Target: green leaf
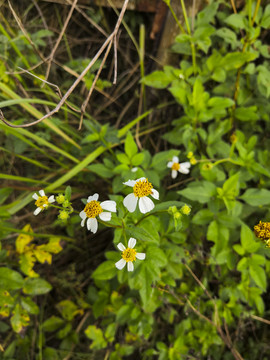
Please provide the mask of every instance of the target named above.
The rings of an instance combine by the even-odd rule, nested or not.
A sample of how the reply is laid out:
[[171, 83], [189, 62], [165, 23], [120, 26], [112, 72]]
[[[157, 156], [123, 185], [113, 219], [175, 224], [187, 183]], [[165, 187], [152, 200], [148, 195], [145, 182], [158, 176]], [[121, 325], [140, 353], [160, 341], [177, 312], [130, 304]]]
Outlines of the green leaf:
[[130, 164], [130, 160], [127, 156], [126, 154], [122, 153], [118, 153], [117, 155], [116, 153], [117, 160], [121, 163], [126, 165]]
[[155, 243], [159, 243], [159, 239], [158, 239], [152, 235], [151, 230], [150, 231], [150, 232], [145, 229], [146, 228], [140, 227], [136, 227], [132, 226], [127, 228], [126, 229], [127, 238], [133, 237], [134, 238], [138, 241], [142, 241]]
[[154, 266], [160, 267], [164, 267], [167, 263], [168, 261], [166, 256], [164, 252], [159, 248], [155, 246], [149, 246], [147, 250], [147, 259], [148, 259], [152, 262]]
[[144, 153], [139, 153], [137, 154], [136, 154], [132, 157], [131, 162], [133, 166], [136, 166], [141, 165], [144, 159]]
[[90, 339], [93, 340], [92, 344], [90, 345], [90, 349], [95, 349], [97, 350], [102, 349], [107, 347], [107, 343], [103, 336], [103, 334], [102, 330], [98, 328], [94, 325], [89, 325], [85, 331], [86, 336]]
[[64, 319], [68, 321], [72, 321], [74, 317], [78, 314], [83, 314], [83, 310], [78, 308], [78, 307], [75, 303], [70, 300], [64, 300], [60, 302], [56, 305], [56, 306], [58, 310], [61, 314]]
[[245, 257], [243, 258], [238, 262], [237, 266], [237, 270], [241, 272], [245, 271], [248, 268], [249, 264], [248, 259]]
[[133, 138], [133, 137], [130, 132], [128, 132], [125, 141], [125, 152], [127, 156], [131, 159], [136, 153], [137, 155], [138, 150], [137, 146]]
[[67, 186], [65, 190], [65, 197], [69, 202], [71, 199], [71, 187], [69, 186]]
[[65, 322], [62, 318], [54, 316], [52, 316], [46, 320], [42, 325], [42, 330], [46, 332], [52, 332], [58, 329], [65, 324]]
[[239, 244], [235, 244], [234, 246], [233, 244], [233, 248], [239, 255], [243, 256], [245, 252], [245, 249]]
[[238, 120], [243, 121], [254, 121], [259, 119], [259, 115], [255, 112], [257, 112], [257, 106], [252, 106], [248, 107], [240, 107], [235, 110], [235, 116]]
[[228, 53], [228, 54], [224, 56], [220, 64], [225, 70], [228, 70], [237, 69], [244, 65], [247, 62], [253, 61], [258, 55], [254, 53], [246, 52], [245, 53], [239, 52], [231, 52], [233, 53]]
[[153, 87], [153, 88], [162, 89], [166, 88], [172, 81], [175, 78], [171, 76], [162, 71], [154, 71], [154, 72], [146, 76], [141, 80], [145, 85]]
[[51, 290], [53, 288], [52, 287], [46, 280], [39, 278], [29, 278], [27, 279], [26, 279], [23, 287], [23, 291], [25, 294], [34, 295], [38, 295], [45, 294]]
[[199, 210], [192, 219], [192, 223], [199, 225], [202, 225], [209, 224], [213, 218], [214, 214], [208, 209], [201, 209], [203, 210]]
[[29, 313], [34, 315], [38, 315], [39, 313], [39, 308], [35, 302], [30, 299], [32, 298], [26, 297], [22, 297], [21, 300], [21, 304], [24, 309]]
[[223, 27], [217, 30], [216, 29], [215, 35], [219, 36], [224, 41], [232, 45], [233, 48], [235, 48], [235, 46], [237, 43], [237, 37], [234, 31], [230, 30], [230, 29]]
[[179, 191], [176, 192], [190, 200], [194, 201], [198, 201], [198, 202], [203, 204], [209, 202], [209, 201], [216, 193], [216, 187], [213, 183], [205, 181], [201, 181], [203, 182], [194, 182], [190, 184], [189, 185], [186, 189]]
[[226, 18], [225, 23], [226, 23], [232, 27], [238, 29], [243, 29], [245, 28], [244, 17], [242, 15], [238, 14], [232, 14]]
[[2, 267], [1, 269], [0, 267], [0, 289], [9, 290], [14, 290], [21, 289], [23, 286], [24, 281], [21, 275], [17, 272], [13, 270], [6, 267]]
[[52, 237], [48, 240], [50, 241], [46, 244], [42, 244], [44, 245], [37, 246], [37, 249], [49, 252], [55, 254], [56, 254], [62, 251], [63, 249], [61, 245], [60, 246], [61, 238], [57, 237]]
[[[92, 273], [92, 277], [96, 280], [107, 280], [111, 279], [116, 275], [117, 271], [115, 264], [113, 261], [105, 261], [97, 267], [97, 269]], [[119, 261], [121, 257], [120, 251], [119, 254]]]
[[249, 269], [250, 275], [256, 284], [257, 285], [264, 290], [266, 290], [267, 281], [265, 271], [261, 266], [257, 266], [253, 265], [249, 267]]
[[28, 251], [23, 254], [20, 255], [20, 259], [19, 262], [21, 270], [24, 274], [30, 277], [39, 277], [39, 276], [33, 269], [33, 267], [36, 261], [36, 259], [32, 251]]
[[213, 107], [224, 108], [230, 107], [234, 105], [234, 101], [232, 99], [223, 97], [213, 97], [211, 98], [210, 98], [207, 104], [209, 107]]
[[255, 237], [253, 233], [247, 225], [243, 224], [241, 228], [241, 244], [243, 248], [246, 251], [250, 253], [257, 251], [260, 246], [260, 243], [255, 241]]
[[240, 198], [246, 202], [248, 204], [253, 206], [268, 205], [270, 204], [270, 191], [266, 189], [249, 188]]

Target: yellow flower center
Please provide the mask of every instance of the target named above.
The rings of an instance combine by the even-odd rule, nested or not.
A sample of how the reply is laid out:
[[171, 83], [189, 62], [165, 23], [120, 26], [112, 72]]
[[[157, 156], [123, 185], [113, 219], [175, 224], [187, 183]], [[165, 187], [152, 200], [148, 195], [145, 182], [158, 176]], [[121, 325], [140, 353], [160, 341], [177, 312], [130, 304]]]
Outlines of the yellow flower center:
[[152, 189], [153, 187], [151, 183], [146, 179], [145, 180], [141, 180], [137, 182], [136, 183], [133, 188], [134, 195], [137, 197], [142, 197], [147, 196], [151, 194], [152, 194]]
[[255, 236], [263, 240], [268, 239], [270, 239], [270, 223], [268, 222], [261, 222], [260, 220], [259, 224], [258, 224], [255, 226], [254, 227]]
[[180, 168], [180, 164], [178, 163], [173, 163], [172, 168], [172, 170], [174, 170], [178, 171]]
[[47, 207], [49, 203], [48, 201], [48, 197], [47, 196], [43, 196], [41, 197], [40, 197], [36, 200], [35, 205], [40, 208], [43, 209], [45, 204]]
[[132, 262], [136, 260], [136, 249], [126, 248], [122, 253], [122, 257], [126, 262], [130, 262], [130, 261]]
[[99, 214], [103, 212], [103, 210], [100, 205], [100, 202], [96, 201], [97, 200], [93, 200], [89, 202], [88, 202], [85, 207], [84, 210], [88, 218], [96, 218]]

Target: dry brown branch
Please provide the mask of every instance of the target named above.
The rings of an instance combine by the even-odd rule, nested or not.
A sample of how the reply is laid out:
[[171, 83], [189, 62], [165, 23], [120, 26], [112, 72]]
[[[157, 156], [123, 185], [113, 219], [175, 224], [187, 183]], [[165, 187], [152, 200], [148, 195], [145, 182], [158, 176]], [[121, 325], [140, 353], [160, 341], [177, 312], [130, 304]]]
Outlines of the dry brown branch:
[[[14, 125], [6, 120], [5, 120], [4, 116], [2, 112], [0, 112], [0, 119], [8, 126], [15, 128], [23, 128], [32, 126], [37, 124], [47, 118], [58, 112], [59, 110], [67, 100], [70, 95], [86, 74], [95, 63], [103, 52], [108, 46], [110, 47], [112, 42], [118, 31], [121, 23], [128, 4], [129, 0], [125, 0], [124, 4], [117, 21], [114, 30], [108, 37], [93, 58], [79, 76], [70, 87], [55, 108], [39, 119], [30, 123], [21, 125]], [[75, 1], [73, 4], [77, 3]], [[68, 23], [66, 19], [66, 23]]]
[[56, 51], [60, 43], [65, 32], [71, 17], [78, 0], [74, 0], [72, 4], [71, 8], [64, 24], [60, 33], [53, 49], [51, 52], [50, 57], [49, 55], [48, 65], [45, 78], [47, 80], [49, 76], [51, 65], [53, 59]]

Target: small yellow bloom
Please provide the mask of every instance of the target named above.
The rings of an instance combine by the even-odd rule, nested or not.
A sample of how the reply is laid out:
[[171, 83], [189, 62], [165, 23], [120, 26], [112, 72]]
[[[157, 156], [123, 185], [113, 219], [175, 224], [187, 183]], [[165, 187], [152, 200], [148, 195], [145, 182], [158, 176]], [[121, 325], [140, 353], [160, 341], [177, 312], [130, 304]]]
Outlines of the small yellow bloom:
[[262, 240], [266, 240], [270, 239], [270, 222], [264, 222], [260, 221], [255, 227], [254, 225], [254, 232], [256, 237]]
[[45, 194], [44, 190], [40, 190], [39, 193], [39, 195], [35, 193], [32, 197], [32, 198], [36, 199], [35, 204], [37, 207], [35, 211], [34, 210], [34, 215], [37, 215], [42, 211], [49, 206], [49, 204], [54, 202], [55, 200], [53, 195], [52, 195], [48, 198]]
[[136, 259], [143, 260], [145, 259], [146, 255], [145, 253], [137, 253], [136, 249], [133, 248], [136, 244], [136, 239], [132, 238], [130, 238], [128, 242], [128, 246], [127, 248], [121, 243], [120, 242], [117, 246], [120, 251], [122, 251], [122, 259], [118, 261], [115, 265], [117, 269], [122, 270], [125, 266], [127, 262], [127, 267], [128, 271], [133, 271], [134, 267], [133, 263]]
[[191, 165], [195, 165], [197, 162], [196, 158], [193, 156], [190, 160]]
[[187, 154], [187, 158], [190, 159], [193, 157], [193, 152], [190, 152]]
[[189, 215], [191, 211], [191, 209], [188, 205], [184, 204], [186, 205], [182, 206], [181, 211], [184, 215]]

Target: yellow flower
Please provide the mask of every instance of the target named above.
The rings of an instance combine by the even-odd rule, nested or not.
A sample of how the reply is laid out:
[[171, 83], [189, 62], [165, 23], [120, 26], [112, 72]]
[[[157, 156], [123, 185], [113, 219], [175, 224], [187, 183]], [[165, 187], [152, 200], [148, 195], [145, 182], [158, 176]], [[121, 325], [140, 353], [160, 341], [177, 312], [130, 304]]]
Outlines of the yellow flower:
[[264, 240], [270, 239], [270, 223], [268, 222], [264, 222], [260, 221], [255, 227], [254, 225], [254, 232], [256, 237], [261, 239]]
[[33, 198], [36, 200], [35, 204], [37, 207], [35, 211], [34, 210], [34, 215], [37, 215], [42, 211], [49, 206], [49, 204], [55, 202], [54, 195], [52, 195], [48, 198], [45, 194], [44, 190], [40, 190], [39, 193], [41, 195], [39, 195], [35, 193], [32, 197]]
[[159, 194], [157, 190], [153, 189], [152, 184], [145, 178], [143, 177], [136, 180], [129, 180], [123, 184], [128, 186], [133, 187], [133, 193], [131, 193], [124, 198], [123, 204], [127, 208], [130, 213], [134, 212], [138, 202], [140, 212], [144, 214], [152, 210], [155, 206], [152, 200], [147, 196], [151, 195], [155, 199], [159, 200]]
[[122, 270], [125, 266], [127, 262], [127, 267], [128, 271], [133, 271], [134, 267], [133, 263], [136, 259], [143, 260], [145, 259], [146, 255], [145, 253], [137, 253], [136, 249], [133, 248], [136, 244], [136, 239], [132, 238], [130, 238], [128, 242], [128, 246], [127, 248], [121, 243], [120, 242], [117, 246], [120, 251], [122, 251], [122, 259], [118, 261], [115, 265], [117, 269]]

